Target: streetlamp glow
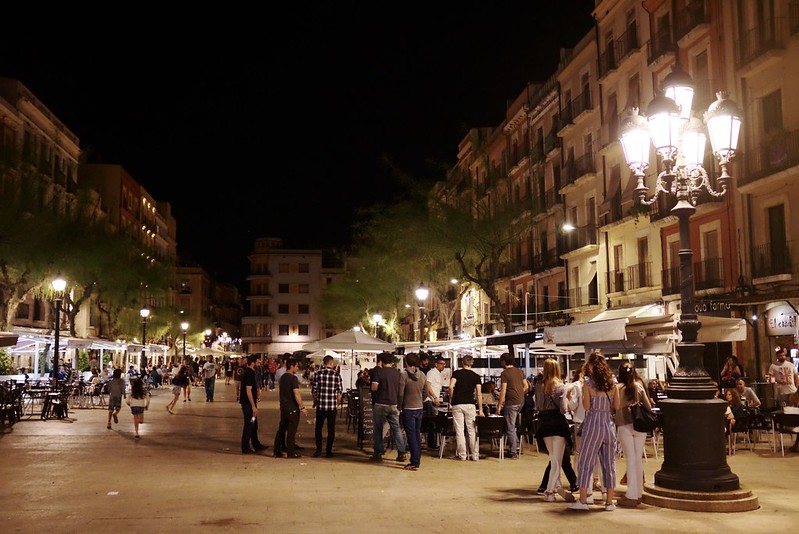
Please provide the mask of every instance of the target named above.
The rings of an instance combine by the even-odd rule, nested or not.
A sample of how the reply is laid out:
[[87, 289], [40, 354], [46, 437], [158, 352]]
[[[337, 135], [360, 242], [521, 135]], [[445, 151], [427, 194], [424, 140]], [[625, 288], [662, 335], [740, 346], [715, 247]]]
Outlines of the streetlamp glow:
[[379, 327], [383, 320], [382, 314], [376, 313], [372, 315], [372, 319], [375, 327], [374, 333], [374, 337], [379, 337]]
[[420, 317], [419, 321], [420, 339], [420, 350], [421, 352], [424, 348], [426, 326], [425, 307], [425, 301], [429, 295], [429, 291], [422, 281], [415, 291], [416, 298], [419, 302], [419, 307]]
[[183, 354], [184, 360], [186, 357], [186, 336], [189, 325], [189, 323], [187, 322], [182, 322], [180, 325], [182, 331], [183, 341]]
[[58, 384], [60, 331], [60, 313], [63, 295], [67, 284], [64, 279], [59, 276], [51, 281], [51, 286], [54, 292], [54, 345], [53, 368], [53, 385], [57, 390]]
[[[664, 81], [663, 93], [656, 96], [648, 106], [648, 116], [645, 122], [635, 108], [621, 125], [620, 138], [626, 160], [637, 179], [636, 196], [639, 203], [646, 206], [653, 204], [660, 193], [675, 195], [677, 201], [671, 211], [679, 220], [680, 316], [677, 326], [681, 334], [681, 341], [676, 345], [680, 363], [667, 387], [668, 398], [658, 403], [662, 413], [663, 433], [670, 438], [664, 442], [664, 460], [662, 468], [655, 474], [655, 485], [674, 490], [702, 492], [736, 491], [740, 487], [738, 478], [727, 465], [723, 434], [725, 402], [715, 398], [716, 389], [703, 365], [704, 344], [696, 342], [701, 324], [695, 312], [692, 255], [689, 222], [703, 189], [713, 197], [722, 197], [727, 193], [729, 180], [728, 165], [736, 150], [741, 120], [737, 106], [722, 93], [717, 93], [718, 100], [704, 113], [713, 148], [722, 170], [714, 187], [703, 164], [707, 137], [700, 121], [690, 115], [693, 96], [693, 82], [687, 74], [676, 68]], [[652, 196], [643, 180], [649, 164], [649, 138], [662, 161], [664, 170], [657, 176]], [[683, 462], [683, 458], [691, 458], [690, 466]], [[695, 476], [698, 471], [704, 474], [700, 477]]]
[[142, 319], [142, 348], [140, 360], [140, 373], [146, 369], [147, 358], [146, 360], [146, 326], [147, 320], [150, 315], [150, 310], [145, 304], [140, 310], [140, 315]]

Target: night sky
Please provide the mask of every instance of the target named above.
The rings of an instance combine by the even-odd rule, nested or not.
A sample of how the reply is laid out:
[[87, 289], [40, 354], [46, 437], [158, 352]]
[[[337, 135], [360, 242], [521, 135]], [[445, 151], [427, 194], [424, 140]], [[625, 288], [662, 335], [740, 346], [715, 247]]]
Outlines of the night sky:
[[592, 26], [592, 0], [529, 0], [525, 2], [383, 2], [373, 3], [309, 2], [263, 8], [265, 14], [245, 11], [181, 14], [138, 12], [77, 24], [35, 17], [36, 25], [9, 24], [0, 37], [0, 75], [19, 79], [78, 136], [89, 160], [122, 165], [157, 199], [170, 202], [178, 224], [178, 253], [244, 290], [249, 255], [255, 237], [280, 236], [290, 248], [347, 248], [359, 207], [401, 199], [403, 190], [391, 166], [428, 185], [444, 177], [444, 170], [455, 163], [458, 144], [469, 127], [497, 126], [503, 119], [506, 106], [529, 82], [547, 79], [556, 69], [560, 47], [572, 47]]

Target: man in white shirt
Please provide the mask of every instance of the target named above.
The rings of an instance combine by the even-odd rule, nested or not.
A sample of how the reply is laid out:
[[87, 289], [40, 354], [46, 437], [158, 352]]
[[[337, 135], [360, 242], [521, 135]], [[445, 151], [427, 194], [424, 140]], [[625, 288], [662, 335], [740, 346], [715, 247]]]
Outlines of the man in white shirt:
[[780, 407], [791, 406], [790, 396], [797, 392], [796, 382], [797, 380], [797, 372], [793, 362], [787, 360], [787, 350], [783, 347], [777, 347], [777, 354], [776, 352], [777, 363], [770, 366], [768, 373], [772, 382], [777, 383], [777, 394]]
[[206, 397], [206, 402], [214, 402], [214, 396], [215, 382], [217, 371], [217, 366], [212, 355], [207, 355], [207, 360], [203, 365], [202, 370], [204, 381], [204, 385]]
[[747, 407], [758, 407], [762, 404], [759, 398], [753, 390], [745, 385], [745, 381], [742, 379], [738, 379], [736, 383], [736, 388], [741, 398], [745, 403]]
[[[423, 403], [423, 414], [430, 416], [437, 416], [441, 390], [443, 386], [443, 379], [442, 372], [446, 367], [446, 361], [441, 355], [435, 358], [434, 366], [426, 373], [426, 379], [425, 390], [426, 396]], [[427, 442], [428, 449], [437, 449], [437, 428], [434, 422], [428, 425]]]

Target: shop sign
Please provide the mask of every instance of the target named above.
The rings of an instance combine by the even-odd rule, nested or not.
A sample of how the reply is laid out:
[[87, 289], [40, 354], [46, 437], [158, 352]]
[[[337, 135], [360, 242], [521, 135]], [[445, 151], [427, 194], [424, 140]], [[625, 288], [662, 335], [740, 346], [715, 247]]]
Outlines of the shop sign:
[[794, 336], [797, 332], [797, 313], [790, 305], [780, 305], [767, 311], [766, 335], [771, 336]]
[[733, 306], [728, 302], [720, 301], [704, 300], [706, 301], [695, 302], [695, 313], [700, 314], [705, 314], [713, 312], [729, 312]]

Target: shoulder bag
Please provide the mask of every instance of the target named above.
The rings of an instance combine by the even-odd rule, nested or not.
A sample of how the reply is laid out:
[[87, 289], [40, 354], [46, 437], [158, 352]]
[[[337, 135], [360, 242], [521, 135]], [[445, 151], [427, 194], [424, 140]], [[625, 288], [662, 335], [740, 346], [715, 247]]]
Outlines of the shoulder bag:
[[652, 431], [658, 427], [658, 419], [656, 414], [638, 399], [635, 403], [630, 404], [629, 408], [632, 416], [634, 430], [638, 432], [647, 433]]

